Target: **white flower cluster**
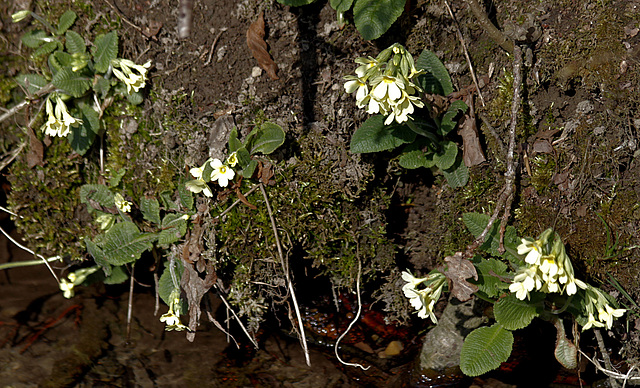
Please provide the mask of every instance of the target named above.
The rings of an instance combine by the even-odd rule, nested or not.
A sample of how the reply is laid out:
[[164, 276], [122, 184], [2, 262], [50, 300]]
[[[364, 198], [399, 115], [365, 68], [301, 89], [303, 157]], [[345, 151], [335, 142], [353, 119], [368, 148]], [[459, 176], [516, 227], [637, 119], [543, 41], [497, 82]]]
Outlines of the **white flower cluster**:
[[437, 319], [433, 311], [435, 304], [439, 299], [446, 281], [445, 275], [437, 271], [432, 271], [426, 278], [415, 278], [409, 271], [402, 271], [402, 279], [408, 283], [403, 286], [403, 294], [410, 300], [410, 304], [418, 311], [418, 317], [425, 319], [429, 316], [433, 323], [437, 323]]
[[[140, 89], [145, 87], [147, 78], [147, 71], [151, 64], [151, 60], [142, 65], [136, 65], [132, 60], [118, 58], [112, 61], [113, 72], [118, 79], [119, 79], [126, 84], [128, 93], [131, 94], [132, 90], [136, 93]], [[132, 71], [134, 68], [137, 72]]]
[[585, 291], [585, 317], [587, 321], [583, 326], [583, 331], [593, 327], [612, 327], [614, 317], [621, 317], [626, 309], [614, 309], [602, 291], [580, 280], [575, 278], [573, 268], [560, 237], [551, 229], [547, 229], [537, 240], [522, 238], [522, 244], [518, 246], [518, 254], [525, 255], [526, 266], [519, 269], [509, 289], [520, 300], [528, 299], [531, 291], [535, 290], [547, 293], [565, 293], [569, 296], [576, 294], [579, 288]]
[[69, 134], [71, 126], [76, 126], [82, 124], [82, 120], [77, 119], [70, 115], [65, 104], [59, 95], [55, 94], [56, 105], [54, 110], [51, 100], [51, 96], [47, 98], [45, 103], [46, 107], [46, 111], [48, 118], [42, 128], [42, 129], [46, 135], [53, 136], [65, 137]]
[[349, 93], [356, 92], [356, 105], [360, 108], [366, 108], [369, 114], [378, 114], [387, 115], [385, 125], [391, 124], [394, 120], [398, 123], [406, 122], [414, 111], [414, 107], [424, 107], [423, 101], [416, 95], [423, 90], [413, 82], [416, 76], [423, 72], [416, 69], [412, 55], [401, 45], [397, 43], [382, 51], [377, 57], [358, 58], [355, 62], [361, 65], [355, 70], [356, 76], [346, 76], [345, 90]]
[[213, 195], [211, 190], [208, 185], [208, 181], [213, 182], [217, 181], [221, 187], [226, 187], [230, 180], [234, 179], [235, 173], [232, 168], [235, 167], [238, 162], [237, 156], [234, 151], [223, 164], [218, 158], [209, 159], [200, 167], [192, 168], [190, 171], [191, 175], [197, 179], [186, 182], [186, 188], [195, 193], [203, 192], [208, 197], [212, 197]]
[[551, 229], [546, 229], [537, 241], [523, 237], [522, 242], [518, 247], [518, 254], [522, 255], [526, 254], [525, 261], [527, 266], [520, 268], [509, 288], [511, 292], [516, 293], [516, 297], [521, 300], [528, 299], [530, 291], [537, 290], [546, 293], [565, 293], [570, 296], [576, 293], [578, 287], [585, 289], [588, 285], [575, 277], [571, 262], [565, 251], [564, 245], [558, 235]]

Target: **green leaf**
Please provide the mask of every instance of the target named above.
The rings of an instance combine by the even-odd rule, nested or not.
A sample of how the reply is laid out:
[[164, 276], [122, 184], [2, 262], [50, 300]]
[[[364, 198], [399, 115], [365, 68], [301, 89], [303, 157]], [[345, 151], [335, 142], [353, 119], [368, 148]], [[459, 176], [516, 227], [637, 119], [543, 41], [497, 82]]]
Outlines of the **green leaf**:
[[[503, 255], [500, 254], [499, 250], [499, 222], [494, 224], [487, 234], [484, 242], [480, 247], [480, 249], [484, 250], [495, 256], [502, 256], [508, 258], [512, 257], [520, 261], [520, 257], [518, 257], [508, 251]], [[489, 219], [488, 215], [477, 213], [465, 213], [463, 216], [463, 221], [468, 230], [477, 238], [482, 232], [488, 223]], [[517, 236], [516, 229], [512, 226], [507, 226], [505, 231], [504, 242], [505, 247], [510, 249], [515, 252], [520, 242]]]
[[463, 373], [469, 376], [475, 377], [497, 368], [507, 360], [512, 351], [513, 339], [513, 334], [509, 331], [504, 329], [500, 324], [496, 323], [490, 327], [482, 327], [474, 330], [466, 337], [461, 349], [460, 362], [460, 367]]
[[65, 67], [71, 67], [73, 62], [73, 57], [69, 53], [62, 51], [57, 51], [51, 55], [51, 64], [55, 66], [58, 71]]
[[45, 43], [32, 53], [32, 55], [34, 58], [46, 55], [52, 52], [61, 46], [60, 42], [56, 41], [52, 42], [47, 42]]
[[32, 30], [34, 31], [29, 31], [22, 35], [21, 40], [24, 45], [30, 48], [34, 48], [35, 49], [41, 46], [49, 38], [53, 38], [48, 35], [45, 31], [39, 30]]
[[111, 285], [116, 284], [120, 284], [126, 281], [129, 277], [128, 273], [124, 270], [124, 266], [115, 266], [117, 267], [112, 267], [112, 271], [110, 275], [103, 280], [103, 283], [106, 284]]
[[111, 88], [111, 81], [99, 75], [96, 75], [95, 79], [94, 77], [93, 88], [94, 92], [99, 95], [99, 98], [104, 99], [107, 95], [109, 92]]
[[351, 9], [353, 2], [353, 0], [330, 0], [330, 4], [333, 9], [338, 13], [343, 13]]
[[447, 112], [443, 116], [441, 121], [439, 130], [442, 135], [445, 136], [452, 130], [455, 128], [458, 122], [457, 118], [460, 112], [465, 113], [468, 108], [467, 104], [460, 100], [455, 100], [450, 106]]
[[511, 330], [515, 330], [523, 328], [529, 325], [533, 319], [539, 315], [536, 310], [536, 303], [541, 301], [542, 294], [531, 294], [531, 300], [519, 300], [514, 293], [510, 293], [505, 297], [500, 299], [494, 306], [494, 312], [496, 321], [506, 329]]
[[423, 88], [424, 92], [428, 94], [436, 94], [446, 96], [453, 92], [453, 86], [448, 72], [446, 68], [437, 56], [432, 52], [426, 49], [421, 54], [416, 61], [416, 68], [419, 70], [423, 69], [427, 72], [419, 76], [418, 81], [419, 85]]
[[404, 10], [406, 0], [356, 0], [353, 10], [355, 26], [365, 40], [373, 40], [378, 38], [387, 31], [402, 13]]
[[552, 321], [557, 330], [557, 336], [554, 354], [559, 363], [564, 367], [568, 369], [575, 369], [578, 367], [577, 348], [575, 344], [566, 337], [563, 320], [561, 319], [553, 317]]
[[403, 168], [412, 169], [423, 167], [430, 168], [434, 166], [433, 156], [433, 152], [426, 153], [423, 151], [427, 146], [430, 141], [424, 138], [419, 138], [415, 141], [405, 146], [399, 158], [399, 163]]
[[109, 68], [111, 61], [117, 58], [118, 50], [118, 37], [115, 31], [113, 31], [106, 34], [99, 35], [95, 40], [94, 45], [92, 48], [92, 52], [94, 59], [96, 72], [106, 73]]
[[112, 269], [111, 265], [107, 261], [106, 256], [100, 247], [89, 239], [86, 239], [85, 241], [89, 254], [93, 257], [95, 262], [102, 267], [104, 272], [107, 277], [112, 274]]
[[65, 35], [65, 43], [67, 50], [70, 54], [81, 54], [86, 52], [86, 47], [85, 43], [84, 38], [74, 31], [67, 31]]
[[[80, 197], [81, 203], [87, 204], [91, 208], [93, 208], [92, 201], [97, 202], [100, 206], [108, 208], [115, 206], [114, 195], [105, 185], [95, 184], [86, 184], [80, 187]], [[99, 208], [96, 209], [100, 210]]]
[[143, 197], [140, 201], [140, 210], [144, 218], [148, 221], [159, 225], [161, 224], [159, 204], [158, 200], [155, 198], [149, 198]]
[[[177, 286], [174, 284], [169, 267], [170, 263], [168, 260], [165, 264], [165, 268], [159, 280], [158, 287], [158, 293], [160, 297], [165, 303], [165, 304], [170, 305], [172, 301], [170, 299], [171, 293], [176, 289], [180, 292], [180, 283], [184, 268], [181, 262], [177, 259], [174, 269], [174, 273], [176, 278]], [[181, 310], [175, 313], [181, 315], [186, 313], [184, 306], [180, 306]]]
[[100, 126], [99, 115], [90, 104], [80, 103], [79, 105], [82, 122], [79, 126], [75, 126], [71, 127], [71, 131], [68, 140], [73, 150], [80, 155], [84, 155], [91, 146], [99, 131]]
[[238, 138], [238, 132], [237, 127], [234, 126], [230, 134], [228, 144], [228, 150], [230, 153], [238, 151], [241, 147], [243, 147], [242, 143]]
[[46, 78], [38, 74], [19, 74], [15, 79], [18, 84], [27, 89], [28, 93], [31, 94], [35, 93], [45, 86], [49, 83]]
[[474, 264], [478, 273], [478, 281], [473, 283], [479, 286], [480, 291], [484, 292], [490, 298], [496, 297], [508, 288], [508, 284], [499, 277], [508, 277], [506, 264], [494, 258], [490, 258], [488, 259], [482, 259], [478, 262]]
[[62, 89], [68, 94], [72, 95], [74, 97], [81, 97], [85, 92], [91, 88], [91, 79], [78, 72], [78, 73], [72, 71], [70, 67], [64, 67], [54, 75], [52, 82], [57, 88]]
[[269, 122], [265, 122], [259, 127], [255, 127], [248, 135], [244, 145], [251, 155], [255, 154], [255, 153], [270, 154], [283, 144], [285, 139], [285, 134], [282, 128], [278, 125]]
[[235, 152], [236, 152], [236, 156], [238, 160], [238, 165], [243, 169], [249, 165], [252, 161], [250, 154], [244, 146], [240, 146]]
[[65, 33], [73, 24], [76, 20], [77, 16], [75, 12], [71, 10], [67, 10], [60, 18], [58, 23], [57, 34], [57, 35], [61, 35]]
[[458, 149], [457, 145], [453, 142], [449, 141], [443, 141], [441, 144], [441, 152], [435, 154], [433, 157], [435, 164], [438, 168], [442, 170], [446, 170], [452, 167], [456, 161], [456, 158], [458, 154]]
[[173, 192], [167, 190], [160, 193], [160, 198], [162, 202], [165, 209], [179, 210], [179, 206], [176, 203], [172, 198], [172, 196]]
[[243, 169], [241, 173], [243, 177], [247, 178], [251, 178], [253, 175], [257, 166], [257, 161], [253, 160], [251, 160], [247, 166]]
[[185, 208], [189, 210], [193, 210], [194, 202], [193, 193], [186, 188], [185, 183], [183, 180], [178, 186], [178, 195], [182, 204]]
[[350, 145], [350, 152], [355, 153], [361, 153], [378, 152], [392, 149], [406, 143], [410, 143], [414, 141], [417, 134], [407, 127], [395, 124], [392, 124], [388, 126], [384, 125], [385, 116], [379, 115], [375, 115], [367, 119], [355, 132], [352, 137]]
[[187, 221], [183, 218], [181, 214], [167, 214], [162, 221], [162, 229], [158, 236], [158, 244], [163, 246], [167, 246], [179, 240], [186, 233], [187, 225]]
[[109, 185], [110, 187], [114, 187], [118, 186], [122, 178], [126, 173], [126, 169], [123, 167], [117, 171], [115, 172], [111, 171], [111, 176], [109, 180]]
[[142, 94], [139, 92], [135, 92], [131, 93], [126, 93], [127, 101], [133, 105], [138, 105], [143, 102], [144, 98]]
[[442, 170], [443, 174], [447, 180], [447, 183], [453, 188], [462, 187], [466, 185], [468, 181], [469, 177], [469, 172], [467, 167], [462, 163], [456, 163], [456, 165], [446, 170]]
[[156, 239], [156, 235], [147, 233], [141, 233], [133, 222], [119, 222], [112, 227], [100, 238], [100, 242], [95, 241], [100, 247], [104, 255], [104, 259], [111, 265], [121, 265], [138, 260], [143, 252], [151, 248], [152, 246], [151, 242]]
[[276, 0], [280, 3], [289, 6], [295, 7], [307, 5], [311, 4], [317, 0]]

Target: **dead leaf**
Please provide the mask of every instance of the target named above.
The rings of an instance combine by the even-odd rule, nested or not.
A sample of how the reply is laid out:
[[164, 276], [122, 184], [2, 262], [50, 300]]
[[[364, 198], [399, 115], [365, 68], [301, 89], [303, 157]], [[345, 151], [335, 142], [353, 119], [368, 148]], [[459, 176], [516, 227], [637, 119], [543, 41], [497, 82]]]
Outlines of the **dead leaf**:
[[36, 165], [43, 166], [43, 154], [44, 148], [42, 142], [39, 141], [31, 128], [27, 127], [27, 131], [30, 139], [30, 144], [29, 151], [27, 155], [27, 164], [30, 169], [36, 166]]
[[463, 161], [468, 168], [482, 163], [486, 161], [479, 139], [475, 116], [473, 106], [473, 99], [471, 94], [469, 94], [465, 101], [470, 108], [468, 112], [465, 115], [459, 130], [458, 133], [462, 138], [463, 142]]
[[238, 187], [236, 187], [235, 190], [239, 200], [244, 204], [253, 210], [256, 210], [257, 208], [257, 207], [249, 202], [248, 201], [245, 196], [241, 193]]
[[256, 21], [252, 23], [247, 31], [247, 43], [253, 56], [258, 62], [259, 66], [266, 71], [270, 78], [277, 81], [279, 78], [276, 73], [277, 71], [277, 66], [268, 52], [266, 42], [264, 41], [265, 31], [264, 12], [261, 12]]
[[273, 169], [272, 168], [272, 164], [267, 162], [264, 163], [260, 162], [258, 166], [258, 177], [261, 182], [265, 185], [269, 185], [271, 183], [275, 183], [272, 179], [274, 175]]
[[183, 261], [184, 269], [181, 279], [181, 287], [185, 292], [188, 301], [189, 309], [189, 322], [188, 326], [191, 331], [187, 333], [186, 337], [191, 343], [195, 338], [195, 332], [199, 323], [199, 319], [201, 314], [200, 303], [203, 297], [216, 282], [217, 276], [210, 261], [206, 262], [206, 275], [204, 279], [201, 278], [193, 265], [187, 262]]
[[459, 300], [463, 302], [471, 299], [473, 293], [477, 292], [479, 287], [465, 280], [471, 277], [478, 281], [478, 274], [473, 264], [468, 260], [463, 258], [462, 252], [457, 252], [452, 256], [445, 257], [445, 261], [448, 265], [448, 269], [444, 272], [446, 277], [451, 280], [451, 294]]

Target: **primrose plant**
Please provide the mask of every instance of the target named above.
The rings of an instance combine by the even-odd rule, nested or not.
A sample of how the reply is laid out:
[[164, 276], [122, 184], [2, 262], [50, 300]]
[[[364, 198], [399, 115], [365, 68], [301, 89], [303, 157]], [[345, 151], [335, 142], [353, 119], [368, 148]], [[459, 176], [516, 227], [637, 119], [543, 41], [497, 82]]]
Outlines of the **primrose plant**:
[[440, 170], [452, 187], [464, 186], [468, 180], [468, 170], [462, 161], [462, 156], [456, 144], [447, 137], [456, 126], [459, 115], [469, 109], [463, 101], [453, 101], [441, 115], [426, 100], [426, 95], [434, 95], [447, 96], [453, 92], [452, 82], [446, 69], [434, 53], [424, 50], [415, 63], [412, 55], [401, 45], [396, 43], [384, 50], [376, 57], [361, 57], [354, 61], [359, 65], [355, 70], [355, 75], [345, 75], [346, 82], [344, 86], [347, 93], [355, 93], [357, 107], [366, 110], [371, 116], [356, 130], [351, 139], [350, 150], [354, 153], [364, 153], [379, 152], [401, 148], [398, 161], [401, 166], [408, 169], [423, 167]]
[[12, 17], [14, 22], [19, 22], [31, 16], [42, 24], [46, 30], [37, 29], [26, 32], [21, 39], [24, 45], [33, 49], [31, 56], [35, 59], [47, 56], [48, 71], [43, 74], [21, 74], [15, 79], [26, 91], [29, 96], [34, 95], [45, 98], [46, 120], [42, 127], [43, 134], [54, 137], [67, 137], [74, 151], [81, 155], [85, 154], [101, 131], [101, 119], [105, 109], [113, 102], [116, 96], [126, 97], [131, 104], [139, 104], [143, 99], [140, 92], [146, 85], [150, 62], [139, 65], [128, 59], [118, 58], [118, 37], [115, 31], [97, 36], [93, 42], [89, 53], [83, 36], [71, 29], [77, 16], [71, 9], [61, 16], [55, 28], [45, 19], [33, 12], [25, 10], [15, 13]]
[[[512, 350], [513, 338], [512, 331], [526, 327], [537, 317], [552, 322], [558, 331], [554, 355], [563, 366], [570, 369], [578, 366], [577, 347], [564, 333], [563, 317], [572, 317], [582, 327], [582, 331], [598, 327], [612, 328], [614, 319], [622, 317], [626, 310], [617, 308], [614, 299], [603, 291], [577, 278], [560, 236], [552, 229], [547, 229], [537, 238], [517, 238], [515, 229], [510, 226], [506, 228], [504, 239], [505, 252], [500, 254], [499, 227], [494, 225], [481, 248], [493, 256], [487, 259], [477, 255], [471, 260], [478, 274], [477, 281], [470, 280], [471, 287], [475, 287], [477, 296], [494, 304], [493, 310], [496, 322], [490, 326], [477, 328], [467, 336], [462, 347], [460, 365], [463, 372], [471, 376], [480, 375], [498, 367], [507, 360]], [[402, 290], [422, 319], [429, 317], [437, 324], [433, 309], [445, 285], [444, 275], [435, 269], [427, 277], [417, 278], [405, 271], [402, 276], [406, 283]], [[466, 213], [463, 217], [466, 226], [477, 238], [488, 224], [489, 216], [475, 213]], [[510, 271], [504, 261], [508, 261], [516, 271]]]

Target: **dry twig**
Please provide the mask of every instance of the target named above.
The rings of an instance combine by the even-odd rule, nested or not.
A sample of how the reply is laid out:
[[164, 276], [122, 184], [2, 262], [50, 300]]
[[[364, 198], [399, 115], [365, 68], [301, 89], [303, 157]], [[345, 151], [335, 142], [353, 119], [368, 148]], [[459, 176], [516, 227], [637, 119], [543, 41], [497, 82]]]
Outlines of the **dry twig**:
[[500, 236], [500, 251], [504, 252], [504, 246], [503, 242], [506, 225], [509, 215], [513, 199], [516, 170], [517, 163], [514, 159], [515, 141], [515, 134], [516, 130], [518, 113], [520, 109], [522, 81], [522, 49], [518, 46], [514, 46], [514, 62], [513, 66], [514, 76], [514, 91], [512, 103], [510, 128], [509, 129], [509, 140], [507, 152], [507, 170], [505, 173], [505, 185], [501, 192], [494, 211], [486, 227], [477, 239], [467, 247], [465, 257], [471, 257], [473, 253], [484, 241], [493, 224], [498, 217], [501, 211], [504, 211], [501, 221]]
[[259, 186], [264, 198], [268, 213], [271, 223], [281, 265], [285, 275], [297, 318], [301, 345], [305, 355], [305, 359], [308, 366], [311, 366], [308, 347], [307, 343], [300, 311], [293, 285], [288, 268], [285, 262], [281, 244], [278, 235], [277, 227], [275, 221], [268, 197], [263, 183], [260, 183]]
[[477, 80], [473, 65], [469, 56], [465, 41], [463, 36], [458, 22], [447, 0], [444, 0], [445, 5], [456, 27], [457, 35], [461, 43], [462, 47], [466, 60], [469, 65], [470, 73], [483, 107], [485, 106], [485, 102], [479, 86]]

